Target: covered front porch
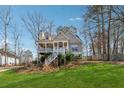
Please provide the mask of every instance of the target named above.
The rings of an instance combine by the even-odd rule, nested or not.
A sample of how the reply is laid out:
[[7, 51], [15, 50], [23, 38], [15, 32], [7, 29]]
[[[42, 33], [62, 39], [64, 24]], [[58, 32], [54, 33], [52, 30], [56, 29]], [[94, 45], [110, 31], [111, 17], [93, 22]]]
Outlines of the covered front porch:
[[69, 48], [69, 46], [68, 41], [51, 41], [49, 42], [40, 42], [39, 46], [40, 44], [39, 48], [39, 52], [42, 53], [50, 53], [54, 52], [59, 53], [65, 53], [65, 50], [66, 52]]

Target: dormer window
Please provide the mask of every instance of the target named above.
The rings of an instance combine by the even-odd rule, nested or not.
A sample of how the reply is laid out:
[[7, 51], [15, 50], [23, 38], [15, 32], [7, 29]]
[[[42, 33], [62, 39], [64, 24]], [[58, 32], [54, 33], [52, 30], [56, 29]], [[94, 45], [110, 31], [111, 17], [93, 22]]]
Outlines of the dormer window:
[[50, 35], [49, 37], [49, 41], [53, 40], [52, 39]]
[[49, 36], [47, 34], [46, 36], [46, 40], [49, 40]]
[[45, 36], [43, 31], [41, 34], [42, 39], [45, 39]]
[[44, 32], [41, 32], [39, 36], [39, 40], [44, 40], [45, 38]]

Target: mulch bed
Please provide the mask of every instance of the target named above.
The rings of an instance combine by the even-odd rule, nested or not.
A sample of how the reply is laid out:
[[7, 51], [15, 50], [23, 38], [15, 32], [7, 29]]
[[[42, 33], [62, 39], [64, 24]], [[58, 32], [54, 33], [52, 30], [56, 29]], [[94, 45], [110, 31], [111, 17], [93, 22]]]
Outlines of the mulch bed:
[[115, 64], [120, 64], [124, 65], [124, 61], [112, 61], [108, 63]]
[[29, 74], [34, 73], [41, 72], [41, 68], [33, 66], [34, 67], [26, 67], [18, 69], [13, 69], [15, 72], [20, 73], [25, 73]]
[[[26, 66], [22, 67], [24, 66], [20, 67], [22, 66], [13, 68], [11, 69], [18, 73], [25, 73], [29, 74], [34, 73], [42, 73], [55, 72], [60, 70], [58, 69], [65, 68], [69, 68], [69, 69], [78, 67], [83, 65], [90, 64], [94, 64], [103, 63], [103, 61], [85, 61], [80, 60], [76, 61], [73, 61], [63, 66], [58, 67], [54, 67], [50, 65], [45, 65], [42, 67], [33, 66], [27, 67]], [[120, 64], [124, 65], [124, 61], [109, 61], [106, 63], [115, 64]]]

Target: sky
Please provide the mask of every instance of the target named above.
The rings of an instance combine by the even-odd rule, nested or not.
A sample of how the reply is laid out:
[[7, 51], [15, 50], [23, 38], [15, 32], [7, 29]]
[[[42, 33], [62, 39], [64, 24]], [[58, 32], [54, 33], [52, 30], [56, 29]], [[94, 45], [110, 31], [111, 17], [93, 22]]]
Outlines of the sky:
[[[28, 49], [32, 51], [34, 55], [36, 54], [33, 40], [30, 33], [26, 30], [23, 23], [20, 18], [22, 16], [26, 14], [27, 13], [32, 13], [36, 12], [41, 14], [48, 22], [51, 21], [53, 21], [54, 26], [54, 30], [59, 26], [71, 26], [71, 25], [76, 27], [77, 29], [81, 29], [83, 25], [83, 20], [82, 16], [85, 11], [85, 8], [86, 6], [75, 5], [71, 6], [61, 6], [63, 5], [59, 6], [60, 5], [54, 6], [53, 5], [49, 6], [42, 5], [40, 6], [36, 5], [28, 6], [30, 5], [26, 6], [22, 5], [23, 6], [11, 6], [11, 10], [12, 12], [13, 18], [19, 26], [19, 28], [22, 34], [22, 47], [26, 49]], [[0, 6], [0, 8], [4, 8], [4, 6]], [[8, 41], [11, 42], [11, 39]]]

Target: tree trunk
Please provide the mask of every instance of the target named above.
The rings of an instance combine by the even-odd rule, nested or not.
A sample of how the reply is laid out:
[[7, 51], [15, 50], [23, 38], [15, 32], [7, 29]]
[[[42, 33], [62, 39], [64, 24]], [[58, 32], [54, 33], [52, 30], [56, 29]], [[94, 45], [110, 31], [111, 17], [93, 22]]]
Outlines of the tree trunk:
[[119, 28], [118, 28], [116, 41], [115, 54], [118, 54], [118, 47], [119, 35]]
[[4, 45], [5, 51], [5, 67], [7, 64], [7, 31], [6, 22], [5, 25], [5, 29], [4, 27], [5, 33], [5, 47]]
[[16, 58], [16, 43], [15, 46], [15, 65], [17, 65]]
[[100, 21], [99, 14], [97, 12], [98, 22], [98, 55], [101, 55], [101, 37], [100, 39], [101, 35], [100, 26]]
[[108, 42], [107, 47], [107, 52], [108, 50], [107, 55], [108, 53], [107, 58], [108, 62], [110, 59], [110, 32], [111, 26], [110, 28], [111, 24], [111, 6], [107, 7], [109, 8], [108, 11], [109, 9], [108, 14], [109, 21], [108, 24], [108, 39], [106, 40], [108, 40], [107, 44]]
[[105, 6], [101, 6], [101, 14], [102, 26], [102, 38], [103, 50], [103, 60], [105, 57], [104, 56], [106, 53], [106, 44], [105, 31], [104, 22], [104, 18], [103, 7]]
[[92, 46], [93, 55], [95, 55], [95, 51], [94, 42], [91, 34], [89, 30], [89, 35], [91, 40]]
[[37, 53], [37, 66], [39, 66], [39, 62], [41, 62], [40, 57], [39, 50], [39, 46], [37, 44], [36, 48], [37, 47], [36, 49]]

